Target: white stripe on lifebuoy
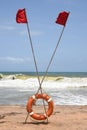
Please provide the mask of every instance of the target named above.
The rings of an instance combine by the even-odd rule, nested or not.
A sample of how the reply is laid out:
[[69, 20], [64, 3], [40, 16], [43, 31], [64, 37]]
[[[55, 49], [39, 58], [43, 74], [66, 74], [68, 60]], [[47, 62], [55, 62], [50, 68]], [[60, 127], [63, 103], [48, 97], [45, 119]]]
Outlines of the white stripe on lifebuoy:
[[34, 112], [32, 112], [31, 111], [30, 116], [34, 114]]
[[52, 99], [53, 98], [49, 98], [47, 102], [50, 102]]
[[33, 95], [32, 98], [35, 99], [36, 99], [35, 95]]

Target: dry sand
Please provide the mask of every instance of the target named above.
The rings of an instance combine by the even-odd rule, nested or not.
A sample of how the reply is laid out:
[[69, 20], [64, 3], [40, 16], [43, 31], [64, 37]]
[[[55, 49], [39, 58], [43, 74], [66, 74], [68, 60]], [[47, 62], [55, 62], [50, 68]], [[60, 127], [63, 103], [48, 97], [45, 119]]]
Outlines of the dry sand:
[[[7, 106], [3, 105], [4, 106], [0, 106], [0, 130], [87, 130], [87, 106], [55, 106], [53, 114], [48, 118], [48, 124], [44, 123], [39, 123], [33, 122], [31, 119], [30, 121], [30, 116], [28, 119], [26, 124], [24, 124], [25, 119], [27, 115], [26, 109], [25, 106], [10, 106], [12, 105]], [[37, 110], [38, 110], [42, 108], [39, 106], [37, 106], [36, 109]]]

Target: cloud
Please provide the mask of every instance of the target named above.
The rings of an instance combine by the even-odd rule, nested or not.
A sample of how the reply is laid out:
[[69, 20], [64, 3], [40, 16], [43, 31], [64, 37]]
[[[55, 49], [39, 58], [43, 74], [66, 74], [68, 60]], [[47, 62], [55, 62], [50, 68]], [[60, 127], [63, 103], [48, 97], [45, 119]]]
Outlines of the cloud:
[[6, 25], [0, 25], [0, 30], [14, 30], [16, 28], [14, 26]]
[[39, 36], [43, 34], [45, 32], [39, 31], [31, 31], [31, 35], [34, 36]]
[[4, 62], [17, 63], [17, 64], [22, 63], [29, 62], [31, 60], [28, 58], [20, 58], [16, 57], [18, 58], [14, 57], [8, 57], [10, 56], [6, 57], [0, 57], [0, 61], [3, 62]]
[[[30, 31], [31, 36], [39, 36], [43, 35], [44, 32], [35, 30], [34, 31]], [[23, 35], [27, 34], [28, 33], [27, 30], [25, 31], [21, 31], [20, 34]]]

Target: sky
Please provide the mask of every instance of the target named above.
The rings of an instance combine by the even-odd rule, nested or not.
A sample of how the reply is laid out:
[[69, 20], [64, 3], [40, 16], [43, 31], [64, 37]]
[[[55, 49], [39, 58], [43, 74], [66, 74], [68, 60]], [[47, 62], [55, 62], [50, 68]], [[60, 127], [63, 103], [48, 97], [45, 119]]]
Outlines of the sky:
[[16, 14], [18, 10], [18, 9], [22, 9], [25, 8], [26, 10], [27, 17], [31, 36], [33, 46], [37, 64], [38, 70], [39, 71], [45, 71], [48, 65], [53, 52], [56, 45], [60, 36], [63, 26], [55, 23], [56, 19], [57, 18], [59, 13], [63, 11], [70, 12], [64, 31], [57, 50], [49, 69], [49, 71], [62, 72], [87, 72], [87, 13], [86, 15], [87, 9], [87, 0], [55, 0], [18, 0], [3, 0], [0, 4], [0, 72], [5, 71], [35, 71], [35, 67], [31, 49], [30, 44], [27, 28], [26, 24], [20, 24], [16, 23]]

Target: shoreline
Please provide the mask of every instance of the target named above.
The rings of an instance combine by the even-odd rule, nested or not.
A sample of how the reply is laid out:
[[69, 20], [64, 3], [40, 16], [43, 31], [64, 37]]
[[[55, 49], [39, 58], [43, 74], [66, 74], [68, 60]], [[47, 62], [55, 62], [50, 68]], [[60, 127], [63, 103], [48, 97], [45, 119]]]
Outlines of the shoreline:
[[[0, 105], [0, 130], [59, 130], [57, 129], [62, 130], [86, 130], [87, 128], [87, 105], [82, 106], [80, 105], [81, 106], [71, 105], [58, 105], [54, 106], [54, 111], [52, 115], [48, 118], [48, 124], [42, 123], [38, 123], [32, 122], [32, 119], [31, 121], [29, 117], [26, 124], [24, 124], [25, 119], [27, 115], [26, 106], [22, 105]], [[35, 111], [39, 111], [40, 108], [41, 110], [41, 106], [36, 106], [36, 107]]]

